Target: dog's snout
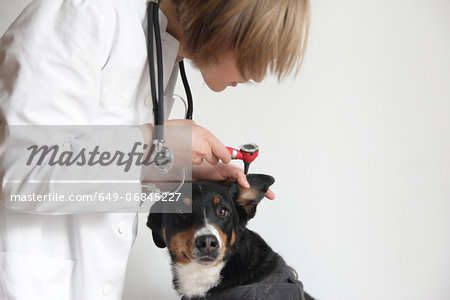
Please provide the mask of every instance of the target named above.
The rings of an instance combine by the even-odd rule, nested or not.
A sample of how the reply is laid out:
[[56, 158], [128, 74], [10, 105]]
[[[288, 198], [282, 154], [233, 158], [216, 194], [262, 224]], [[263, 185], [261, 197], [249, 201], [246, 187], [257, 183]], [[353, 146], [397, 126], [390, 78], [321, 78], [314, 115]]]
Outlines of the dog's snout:
[[218, 239], [213, 235], [204, 235], [197, 237], [195, 243], [196, 243], [196, 247], [203, 253], [208, 255], [209, 254], [218, 249], [219, 245]]

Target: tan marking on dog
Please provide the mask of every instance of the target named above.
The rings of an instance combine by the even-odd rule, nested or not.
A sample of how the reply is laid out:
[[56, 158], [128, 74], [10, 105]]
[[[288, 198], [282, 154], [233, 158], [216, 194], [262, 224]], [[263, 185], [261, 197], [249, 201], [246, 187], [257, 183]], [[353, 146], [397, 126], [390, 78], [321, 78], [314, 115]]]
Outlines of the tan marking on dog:
[[170, 242], [169, 248], [176, 256], [177, 263], [186, 264], [190, 263], [193, 260], [192, 251], [194, 243], [194, 237], [196, 230], [195, 226], [194, 226], [177, 234], [173, 236]]
[[165, 227], [163, 227], [162, 232], [163, 238], [166, 243], [166, 234]]
[[248, 189], [246, 189], [239, 187], [239, 195], [237, 200], [236, 201], [237, 204], [243, 208], [248, 216], [253, 217], [255, 213], [255, 208], [257, 204], [257, 203], [258, 202], [254, 201], [257, 197], [260, 191], [259, 191], [255, 188], [252, 187]]
[[217, 205], [221, 202], [221, 199], [219, 197], [215, 196], [213, 200], [214, 204]]
[[216, 229], [220, 236], [221, 240], [221, 244], [223, 245], [220, 253], [218, 259], [217, 263], [213, 265], [215, 266], [219, 265], [222, 261], [226, 252], [227, 248], [228, 250], [227, 244], [227, 240], [228, 240], [226, 235], [217, 225], [213, 225]]
[[235, 242], [236, 237], [234, 229], [233, 228], [231, 237], [230, 242], [230, 246], [232, 246]]
[[255, 188], [243, 189], [245, 188], [239, 187], [239, 195], [237, 201], [238, 204], [241, 205], [245, 205], [248, 201], [256, 199], [258, 195], [259, 191]]
[[187, 197], [186, 196], [183, 200], [183, 202], [187, 205], [191, 205], [191, 199]]

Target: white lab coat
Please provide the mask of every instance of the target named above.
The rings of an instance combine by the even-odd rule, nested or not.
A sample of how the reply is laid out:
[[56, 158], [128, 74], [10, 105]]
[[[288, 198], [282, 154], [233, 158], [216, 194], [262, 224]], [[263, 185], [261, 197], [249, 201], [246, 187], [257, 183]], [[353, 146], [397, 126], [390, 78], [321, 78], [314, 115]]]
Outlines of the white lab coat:
[[[136, 125], [153, 121], [146, 53], [146, 0], [110, 0], [106, 1], [70, 0], [35, 0], [26, 8], [1, 39], [0, 46], [0, 113], [3, 125]], [[0, 204], [0, 299], [56, 300], [73, 299], [121, 299], [128, 255], [136, 235], [137, 213], [109, 213], [105, 211], [89, 214], [52, 214], [36, 203], [14, 213], [6, 212], [4, 206]], [[160, 12], [164, 60], [164, 84], [166, 94], [172, 94], [177, 76], [175, 65], [179, 42], [165, 31], [167, 18]], [[133, 179], [137, 184], [125, 187], [132, 192], [140, 191], [140, 167], [134, 166], [127, 174], [127, 179]], [[11, 153], [19, 141], [10, 138], [2, 142], [0, 154]], [[142, 138], [139, 128], [127, 128], [129, 139], [121, 142], [126, 145]], [[115, 131], [101, 133], [105, 141], [115, 142]], [[99, 133], [94, 133], [82, 137], [84, 145]], [[70, 138], [70, 147], [76, 147], [80, 142], [76, 136]], [[173, 101], [166, 97], [166, 118]], [[7, 172], [15, 166], [3, 163], [2, 167]], [[2, 196], [6, 185], [2, 177]], [[43, 174], [52, 176], [51, 172], [43, 170]], [[24, 137], [32, 140], [34, 136]]]

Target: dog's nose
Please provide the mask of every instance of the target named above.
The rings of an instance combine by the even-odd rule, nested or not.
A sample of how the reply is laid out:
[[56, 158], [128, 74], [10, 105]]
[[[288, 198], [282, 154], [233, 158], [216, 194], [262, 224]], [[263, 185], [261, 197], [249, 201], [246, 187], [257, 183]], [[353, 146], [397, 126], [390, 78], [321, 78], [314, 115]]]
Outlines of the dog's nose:
[[197, 237], [195, 242], [197, 247], [201, 252], [205, 254], [209, 254], [215, 250], [219, 248], [219, 243], [215, 235], [203, 235], [198, 237]]

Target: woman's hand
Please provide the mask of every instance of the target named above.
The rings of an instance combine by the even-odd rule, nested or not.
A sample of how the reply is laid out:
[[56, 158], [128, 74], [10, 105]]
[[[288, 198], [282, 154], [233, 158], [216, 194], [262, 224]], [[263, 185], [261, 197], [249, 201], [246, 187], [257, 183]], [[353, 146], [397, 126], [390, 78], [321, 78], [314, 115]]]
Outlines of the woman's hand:
[[[230, 154], [224, 145], [209, 131], [201, 126], [197, 125], [194, 121], [185, 119], [181, 119], [177, 120], [169, 120], [164, 123], [165, 126], [191, 126], [192, 142], [192, 165], [200, 165], [205, 159], [210, 165], [217, 165], [221, 161], [227, 165], [231, 160]], [[152, 143], [152, 138], [153, 124], [146, 124], [139, 127], [144, 137], [144, 143], [148, 145]], [[170, 143], [176, 140], [176, 136], [175, 138], [169, 136], [167, 139]], [[147, 153], [144, 153], [144, 157], [147, 157]], [[145, 150], [148, 152], [149, 147]]]
[[202, 164], [203, 160], [205, 160], [211, 165], [215, 165], [219, 164], [219, 160], [226, 164], [227, 164], [231, 161], [231, 157], [229, 152], [219, 139], [206, 129], [201, 126], [197, 125], [194, 121], [190, 121], [192, 122], [192, 161], [193, 165], [197, 165]]
[[[244, 173], [244, 170], [232, 164], [226, 164], [220, 163], [216, 165], [211, 165], [205, 162], [201, 163], [203, 164], [193, 166], [192, 173], [193, 180], [203, 180], [222, 181], [237, 182], [241, 187], [245, 188], [249, 188], [250, 186]], [[275, 199], [275, 194], [269, 189], [266, 193], [266, 197], [271, 200]]]

